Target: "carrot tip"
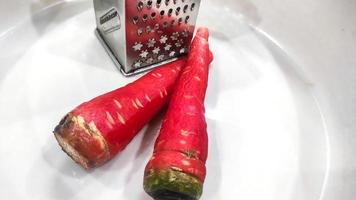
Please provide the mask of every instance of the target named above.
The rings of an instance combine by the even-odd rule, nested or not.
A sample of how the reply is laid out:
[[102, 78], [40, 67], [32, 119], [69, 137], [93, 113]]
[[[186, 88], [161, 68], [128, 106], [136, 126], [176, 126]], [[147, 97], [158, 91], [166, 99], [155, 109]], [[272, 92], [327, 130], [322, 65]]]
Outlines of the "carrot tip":
[[198, 29], [196, 35], [201, 37], [207, 40], [208, 42], [209, 34], [209, 29], [205, 27], [201, 27], [199, 28]]
[[77, 163], [85, 169], [88, 170], [92, 168], [93, 167], [90, 163], [88, 159], [87, 159], [82, 155], [75, 149], [69, 144], [69, 142], [60, 135], [55, 133], [55, 137], [58, 143], [61, 147], [63, 151]]
[[156, 200], [176, 199], [193, 200], [198, 200], [202, 193], [203, 188], [203, 184], [198, 179], [183, 172], [177, 171], [173, 169], [169, 169], [161, 170], [155, 169], [145, 173], [144, 182], [144, 188], [147, 193]]
[[93, 124], [86, 124], [83, 119], [79, 116], [72, 116], [72, 114], [69, 114], [64, 117], [56, 127], [54, 131], [54, 135], [58, 143], [61, 147], [64, 152], [85, 169], [90, 169], [101, 165], [105, 163], [110, 157], [107, 145], [104, 139], [101, 135], [95, 128]]

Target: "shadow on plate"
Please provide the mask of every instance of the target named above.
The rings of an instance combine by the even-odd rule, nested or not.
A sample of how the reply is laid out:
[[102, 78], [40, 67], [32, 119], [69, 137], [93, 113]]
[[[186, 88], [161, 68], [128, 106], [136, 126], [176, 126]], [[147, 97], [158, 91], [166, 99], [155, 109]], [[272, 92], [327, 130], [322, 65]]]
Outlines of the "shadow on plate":
[[38, 1], [33, 1], [30, 8], [32, 15], [32, 23], [36, 29], [39, 35], [41, 35], [45, 33], [48, 27], [55, 26], [71, 17], [76, 15], [90, 8], [92, 4], [91, 1], [72, 1], [68, 2], [63, 0], [52, 0], [48, 1], [40, 0]]
[[127, 176], [125, 181], [127, 184], [124, 190], [124, 197], [134, 197], [138, 200], [150, 200], [151, 198], [144, 192], [143, 187], [143, 176], [145, 167], [152, 154], [155, 141], [157, 135], [158, 135], [163, 117], [166, 112], [162, 111], [150, 122], [146, 128], [143, 133], [143, 137], [135, 154], [131, 169], [130, 168], [129, 173], [132, 176]]
[[216, 126], [216, 121], [207, 118], [208, 130], [209, 140], [209, 144], [208, 159], [206, 164], [207, 170], [207, 176], [204, 184], [203, 193], [202, 199], [212, 199], [210, 200], [220, 199], [219, 196], [219, 192], [221, 184], [222, 179], [221, 166], [220, 153], [218, 143], [218, 135]]
[[70, 157], [66, 155], [64, 151], [62, 151], [60, 147], [56, 142], [55, 138], [54, 136], [49, 138], [48, 142], [46, 144], [42, 149], [42, 155], [43, 159], [52, 169], [56, 169], [60, 174], [74, 178], [79, 179], [81, 179], [91, 173], [93, 172], [91, 171], [87, 171], [74, 162]]

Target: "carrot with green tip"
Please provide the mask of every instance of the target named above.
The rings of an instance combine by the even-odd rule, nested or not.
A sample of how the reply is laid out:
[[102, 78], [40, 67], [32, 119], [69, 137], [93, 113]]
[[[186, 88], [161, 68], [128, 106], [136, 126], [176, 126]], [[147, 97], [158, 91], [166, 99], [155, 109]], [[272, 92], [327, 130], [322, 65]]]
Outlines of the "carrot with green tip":
[[198, 200], [202, 194], [206, 171], [205, 163], [207, 158], [208, 146], [207, 127], [205, 117], [204, 99], [207, 87], [209, 65], [214, 57], [209, 49], [208, 39], [209, 35], [207, 28], [200, 28], [192, 42], [188, 56], [188, 60], [174, 91], [158, 137], [156, 141], [153, 154], [145, 169], [144, 178], [144, 188], [146, 192], [156, 200], [164, 200], [168, 199], [177, 200]]

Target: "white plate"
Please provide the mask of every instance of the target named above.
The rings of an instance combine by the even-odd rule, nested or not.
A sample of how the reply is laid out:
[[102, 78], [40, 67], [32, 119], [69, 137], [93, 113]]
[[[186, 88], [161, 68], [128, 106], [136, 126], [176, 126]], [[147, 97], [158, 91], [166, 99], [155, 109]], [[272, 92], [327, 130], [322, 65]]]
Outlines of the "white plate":
[[[33, 12], [29, 18], [18, 20], [15, 26], [0, 33], [1, 58], [0, 84], [0, 192], [2, 199], [113, 199], [146, 200], [150, 199], [142, 189], [143, 169], [152, 151], [152, 146], [160, 124], [161, 115], [147, 126], [121, 154], [104, 166], [90, 172], [84, 171], [60, 150], [51, 132], [62, 116], [80, 103], [133, 81], [138, 77], [125, 78], [118, 71], [94, 35], [95, 21], [91, 3], [84, 1], [57, 2], [42, 9], [37, 8], [42, 1], [33, 1], [30, 7]], [[207, 164], [208, 173], [202, 199], [207, 200], [251, 199], [278, 200], [296, 199], [311, 200], [322, 199], [327, 180], [330, 160], [328, 136], [319, 107], [311, 90], [311, 83], [305, 77], [301, 69], [267, 34], [252, 26], [259, 20], [253, 9], [245, 15], [239, 15], [233, 7], [227, 7], [208, 1], [201, 7], [199, 25], [209, 26], [211, 33], [211, 48], [215, 56], [211, 69], [206, 104], [209, 138], [209, 156]]]

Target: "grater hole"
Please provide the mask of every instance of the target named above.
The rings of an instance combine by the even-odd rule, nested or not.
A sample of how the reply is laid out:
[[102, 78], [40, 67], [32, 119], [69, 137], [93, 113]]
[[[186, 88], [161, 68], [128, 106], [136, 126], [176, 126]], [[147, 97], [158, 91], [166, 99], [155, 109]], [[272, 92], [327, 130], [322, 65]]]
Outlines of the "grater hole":
[[151, 26], [147, 25], [149, 26], [146, 26], [146, 33], [150, 33], [152, 29], [151, 30]]
[[187, 52], [187, 47], [186, 46], [182, 48], [179, 50], [179, 53], [183, 54]]
[[189, 14], [187, 17], [186, 15], [185, 21], [186, 25], [189, 21], [190, 17]]
[[168, 16], [170, 17], [172, 15], [173, 11], [172, 7], [171, 9], [168, 10]]
[[152, 20], [155, 19], [156, 15], [156, 13], [154, 12], [151, 13], [151, 18]]
[[156, 7], [159, 8], [161, 4], [162, 0], [157, 0], [156, 3]]
[[159, 55], [157, 58], [158, 61], [162, 61], [164, 59], [165, 55], [161, 54], [163, 55]]
[[183, 20], [184, 19], [180, 18], [178, 20], [178, 25], [181, 25]]
[[140, 68], [142, 64], [142, 61], [141, 60], [137, 60], [137, 62], [136, 60], [132, 66], [135, 68]]
[[152, 0], [148, 0], [147, 3], [147, 7], [150, 8], [151, 8], [153, 3]]
[[157, 24], [155, 24], [154, 29], [157, 30], [158, 30], [160, 26], [157, 22]]
[[143, 8], [144, 6], [144, 3], [141, 1], [139, 1], [137, 7], [137, 8], [140, 12]]
[[138, 28], [137, 30], [137, 34], [140, 36], [141, 34], [142, 36], [143, 30], [142, 28]]
[[139, 16], [134, 16], [133, 19], [133, 23], [136, 24], [137, 24], [139, 18], [137, 17]]
[[148, 64], [152, 64], [154, 62], [154, 58], [150, 57], [146, 60], [147, 65]]
[[142, 18], [143, 22], [146, 22], [148, 17], [147, 13], [146, 15], [145, 13]]
[[191, 9], [192, 12], [195, 8], [195, 3], [192, 3], [191, 6], [190, 10]]
[[165, 13], [164, 9], [163, 11], [162, 9], [160, 12], [161, 17], [163, 17]]
[[173, 3], [176, 4], [177, 2], [177, 0], [173, 0]]
[[174, 41], [178, 40], [179, 36], [179, 33], [177, 32], [176, 32], [172, 33], [173, 34], [169, 37]]
[[187, 5], [185, 5], [183, 9], [183, 12], [186, 13], [188, 9], [189, 6]]
[[181, 8], [179, 7], [177, 7], [175, 12], [176, 16], [178, 16], [180, 12]]
[[147, 47], [149, 48], [153, 48], [155, 45], [156, 41], [153, 37], [152, 39], [149, 39], [147, 43]]
[[165, 5], [168, 6], [168, 5], [170, 1], [171, 0], [165, 0]]
[[182, 33], [183, 37], [188, 37], [189, 36], [189, 32], [186, 28]]
[[171, 51], [169, 54], [169, 57], [174, 57], [176, 53], [175, 51]]
[[170, 25], [172, 28], [174, 26], [175, 22], [175, 20], [171, 20]]
[[168, 23], [165, 21], [162, 23], [163, 28], [166, 28]]

